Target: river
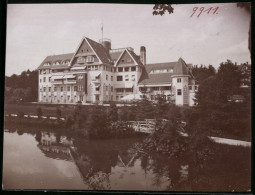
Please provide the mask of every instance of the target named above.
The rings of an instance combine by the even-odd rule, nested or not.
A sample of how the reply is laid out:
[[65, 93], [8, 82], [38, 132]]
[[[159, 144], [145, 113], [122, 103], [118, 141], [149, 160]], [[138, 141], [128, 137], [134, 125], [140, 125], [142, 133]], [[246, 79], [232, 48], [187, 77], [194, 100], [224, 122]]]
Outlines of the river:
[[[197, 173], [200, 183], [194, 183], [194, 172], [191, 164], [182, 159], [169, 159], [158, 154], [148, 155], [141, 155], [135, 150], [135, 146], [143, 141], [144, 138], [133, 138], [102, 140], [89, 140], [60, 133], [59, 131], [39, 130], [21, 130], [17, 128], [6, 128], [4, 132], [3, 174], [3, 189], [55, 189], [78, 190], [139, 190], [148, 191], [153, 190], [160, 191], [170, 190], [193, 191], [204, 190], [208, 191], [213, 190], [229, 191], [236, 190], [242, 190], [246, 191], [250, 189], [250, 164], [248, 159], [237, 165], [241, 169], [231, 170], [236, 168], [226, 165], [208, 165], [210, 168]], [[218, 175], [214, 173], [218, 171]]]

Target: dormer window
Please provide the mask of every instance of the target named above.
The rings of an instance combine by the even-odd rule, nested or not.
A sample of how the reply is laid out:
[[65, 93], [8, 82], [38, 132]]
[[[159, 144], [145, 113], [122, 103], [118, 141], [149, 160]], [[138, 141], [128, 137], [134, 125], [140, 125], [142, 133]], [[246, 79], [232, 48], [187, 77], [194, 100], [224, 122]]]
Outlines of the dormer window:
[[85, 62], [85, 58], [83, 57], [79, 57], [77, 60], [78, 63], [84, 63]]
[[88, 63], [94, 62], [94, 57], [92, 56], [87, 56], [86, 61]]
[[45, 65], [43, 66], [49, 66], [51, 64], [48, 62], [43, 64]]

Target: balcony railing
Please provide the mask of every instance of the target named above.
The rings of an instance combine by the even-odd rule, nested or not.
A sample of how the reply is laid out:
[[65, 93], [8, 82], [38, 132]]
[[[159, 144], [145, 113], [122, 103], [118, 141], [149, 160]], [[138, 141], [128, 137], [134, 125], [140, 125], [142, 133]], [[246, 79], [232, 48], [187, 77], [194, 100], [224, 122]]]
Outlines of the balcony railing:
[[64, 84], [76, 84], [76, 80], [66, 80], [65, 79]]
[[63, 84], [63, 80], [53, 80], [51, 83], [56, 85], [57, 84]]
[[96, 78], [91, 80], [93, 81], [91, 82], [96, 83], [100, 83], [100, 78]]
[[100, 94], [100, 91], [94, 91], [95, 96], [96, 95]]

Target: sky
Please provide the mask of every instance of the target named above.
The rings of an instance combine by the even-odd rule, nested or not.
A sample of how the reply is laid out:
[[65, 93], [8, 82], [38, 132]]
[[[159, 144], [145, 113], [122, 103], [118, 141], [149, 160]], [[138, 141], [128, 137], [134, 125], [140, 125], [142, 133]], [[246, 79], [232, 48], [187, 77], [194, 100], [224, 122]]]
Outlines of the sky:
[[[136, 54], [140, 55], [140, 46], [146, 46], [146, 57], [147, 63], [172, 62], [177, 61], [181, 57], [188, 63], [195, 65], [212, 65], [217, 69], [220, 63], [229, 59], [234, 62], [240, 63], [251, 62], [250, 55], [248, 48], [248, 34], [251, 16], [245, 9], [238, 8], [235, 3], [225, 3], [223, 4], [195, 4], [172, 5], [174, 8], [174, 13], [161, 16], [153, 16], [153, 4], [140, 5], [128, 4], [8, 4], [7, 9], [6, 56], [6, 75], [19, 74], [27, 69], [34, 70], [39, 66], [46, 56], [67, 53], [74, 53], [83, 37], [85, 36], [97, 42], [102, 36], [101, 28], [103, 23], [103, 37], [111, 39], [113, 49], [127, 47], [133, 47]], [[220, 7], [214, 15], [212, 9], [208, 15], [205, 11], [198, 18], [199, 10], [191, 17], [194, 7], [205, 7], [205, 9]]]

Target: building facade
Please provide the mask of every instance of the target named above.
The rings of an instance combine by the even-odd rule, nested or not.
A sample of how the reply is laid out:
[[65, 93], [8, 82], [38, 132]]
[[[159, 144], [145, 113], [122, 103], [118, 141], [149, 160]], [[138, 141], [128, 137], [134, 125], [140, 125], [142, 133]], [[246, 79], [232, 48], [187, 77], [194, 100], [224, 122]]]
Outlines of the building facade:
[[67, 104], [70, 103], [87, 103], [96, 102], [100, 103], [112, 101], [122, 101], [123, 98], [131, 94], [138, 95], [154, 100], [160, 95], [168, 100], [173, 102], [177, 105], [194, 105], [194, 97], [197, 86], [194, 78], [192, 74], [192, 66], [188, 64], [181, 58], [176, 62], [149, 64], [146, 63], [146, 49], [143, 45], [140, 49], [140, 56], [136, 55], [132, 47], [113, 49], [111, 47], [111, 40], [107, 39], [102, 39], [98, 43], [86, 37], [83, 37], [75, 53], [47, 56], [43, 61], [38, 68], [39, 81], [38, 102]]

